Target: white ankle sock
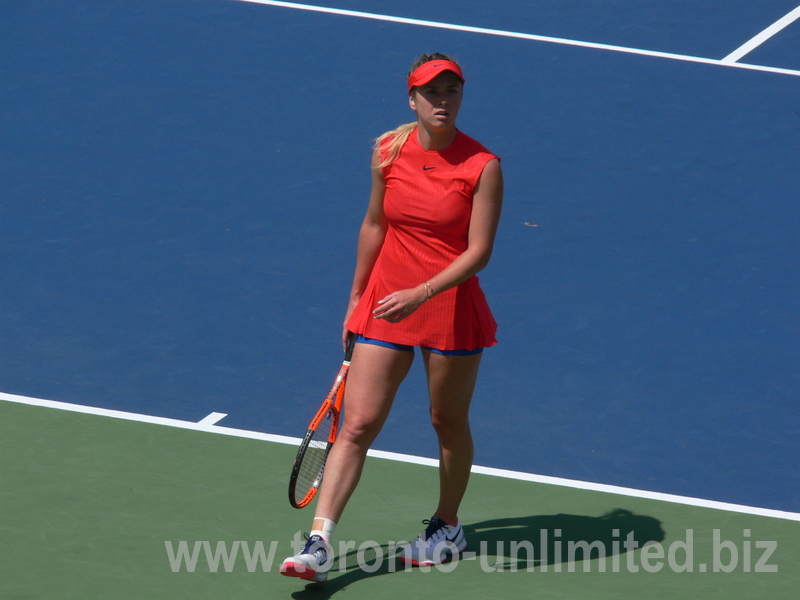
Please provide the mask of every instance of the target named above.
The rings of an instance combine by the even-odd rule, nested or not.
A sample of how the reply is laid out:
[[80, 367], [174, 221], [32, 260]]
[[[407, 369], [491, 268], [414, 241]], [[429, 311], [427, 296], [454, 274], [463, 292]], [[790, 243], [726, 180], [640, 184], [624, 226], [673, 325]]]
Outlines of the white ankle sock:
[[322, 521], [322, 528], [312, 530], [309, 535], [319, 535], [330, 544], [332, 543], [332, 539], [337, 523], [329, 519], [320, 517], [315, 517], [314, 522]]

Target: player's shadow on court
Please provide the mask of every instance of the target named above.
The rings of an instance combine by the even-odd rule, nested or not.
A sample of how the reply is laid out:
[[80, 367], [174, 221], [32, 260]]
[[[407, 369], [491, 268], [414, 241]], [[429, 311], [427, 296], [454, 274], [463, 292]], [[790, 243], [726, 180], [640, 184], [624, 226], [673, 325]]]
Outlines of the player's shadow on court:
[[635, 514], [627, 510], [617, 509], [600, 517], [564, 514], [497, 519], [464, 525], [465, 534], [469, 542], [468, 552], [475, 552], [482, 568], [487, 569], [492, 566], [498, 570], [575, 570], [591, 569], [591, 565], [575, 567], [575, 563], [587, 561], [604, 562], [593, 569], [611, 570], [621, 554], [640, 548], [648, 543], [664, 541], [665, 535], [660, 522], [652, 517]]
[[[663, 541], [666, 537], [659, 521], [652, 517], [635, 514], [626, 510], [618, 509], [600, 517], [561, 514], [496, 519], [462, 525], [468, 541], [468, 549], [457, 559], [468, 564], [478, 562], [484, 571], [566, 571], [601, 570], [612, 571], [621, 561], [621, 555], [650, 543]], [[395, 558], [398, 548], [384, 544], [371, 546], [360, 551], [354, 550], [337, 559], [325, 584], [308, 584], [304, 590], [291, 594], [295, 600], [326, 599], [349, 586], [367, 578], [386, 575], [402, 576], [406, 567]], [[447, 567], [457, 571], [458, 566], [451, 563]], [[433, 576], [437, 568], [428, 568]]]

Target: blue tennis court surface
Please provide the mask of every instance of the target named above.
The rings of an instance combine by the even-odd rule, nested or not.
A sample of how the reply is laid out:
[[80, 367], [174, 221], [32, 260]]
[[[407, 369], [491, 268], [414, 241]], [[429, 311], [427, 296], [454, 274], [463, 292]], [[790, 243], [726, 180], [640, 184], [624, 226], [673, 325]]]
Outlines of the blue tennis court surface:
[[[594, 1], [515, 3], [336, 2], [331, 8], [559, 38], [547, 41], [231, 0], [38, 1], [0, 6], [0, 211], [0, 388], [2, 392], [194, 421], [214, 412], [226, 413], [225, 426], [299, 436], [340, 363], [339, 334], [352, 274], [357, 231], [368, 199], [370, 139], [411, 118], [404, 95], [404, 73], [415, 56], [428, 50], [451, 53], [464, 65], [467, 82], [459, 126], [503, 158], [507, 199], [494, 257], [481, 279], [498, 321], [500, 345], [486, 352], [473, 412], [477, 464], [788, 511], [800, 511], [798, 410], [800, 406], [800, 245], [798, 239], [800, 172], [800, 21], [794, 19], [738, 60], [766, 71], [717, 63], [797, 8], [796, 0], [757, 3]], [[401, 392], [377, 448], [416, 455], [435, 456], [421, 369], [418, 364]], [[697, 62], [627, 50], [669, 53], [713, 62]], [[567, 41], [615, 46], [603, 50]]]

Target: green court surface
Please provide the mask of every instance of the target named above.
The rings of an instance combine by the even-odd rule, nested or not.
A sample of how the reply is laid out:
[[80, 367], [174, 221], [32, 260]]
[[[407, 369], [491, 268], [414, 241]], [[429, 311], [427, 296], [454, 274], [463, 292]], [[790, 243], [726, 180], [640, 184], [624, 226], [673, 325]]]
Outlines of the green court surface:
[[[800, 583], [800, 522], [477, 474], [473, 478], [461, 515], [470, 543], [469, 554], [440, 568], [406, 571], [387, 557], [392, 542], [415, 538], [435, 504], [436, 468], [370, 457], [362, 480], [337, 531], [336, 545], [350, 542], [326, 585], [312, 585], [277, 574], [280, 561], [292, 551], [290, 541], [308, 528], [314, 509], [294, 510], [287, 501], [286, 484], [295, 449], [290, 445], [0, 401], [0, 515], [1, 599], [129, 599], [182, 598], [200, 599], [297, 598], [491, 598], [614, 599], [640, 597], [666, 599], [796, 598]], [[633, 540], [648, 547], [626, 550], [625, 544]], [[259, 547], [264, 547], [263, 561], [252, 558]], [[593, 548], [586, 562], [580, 549]], [[197, 548], [192, 569], [186, 563]], [[189, 554], [180, 556], [181, 541]]]

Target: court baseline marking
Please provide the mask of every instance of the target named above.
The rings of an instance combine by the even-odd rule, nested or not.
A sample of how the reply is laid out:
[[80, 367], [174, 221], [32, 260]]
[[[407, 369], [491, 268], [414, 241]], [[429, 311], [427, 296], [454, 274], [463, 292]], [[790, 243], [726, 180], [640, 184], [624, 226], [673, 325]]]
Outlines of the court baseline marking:
[[420, 26], [520, 39], [632, 54], [651, 57], [773, 73], [795, 76], [800, 76], [800, 70], [789, 69], [741, 63], [738, 60], [800, 17], [800, 6], [753, 38], [735, 51], [722, 59], [713, 59], [666, 52], [655, 51], [598, 43], [524, 33], [454, 24], [342, 9], [271, 0], [235, 0], [243, 2], [293, 9]]
[[[800, 522], [800, 513], [755, 507], [616, 486], [480, 466], [472, 467], [473, 473], [529, 482], [618, 495], [711, 509]], [[0, 401], [131, 421], [276, 443], [298, 446], [303, 441], [299, 438], [219, 426], [214, 424], [227, 414], [221, 413], [212, 413], [199, 422], [194, 422], [49, 400], [33, 398], [0, 392]], [[439, 460], [429, 458], [371, 449], [367, 454], [372, 457], [425, 466], [438, 467]]]

